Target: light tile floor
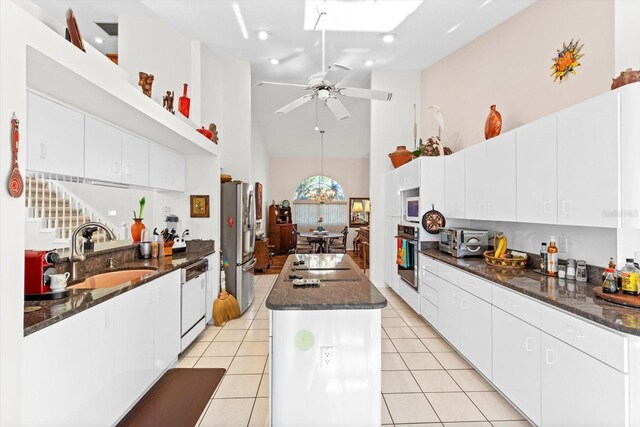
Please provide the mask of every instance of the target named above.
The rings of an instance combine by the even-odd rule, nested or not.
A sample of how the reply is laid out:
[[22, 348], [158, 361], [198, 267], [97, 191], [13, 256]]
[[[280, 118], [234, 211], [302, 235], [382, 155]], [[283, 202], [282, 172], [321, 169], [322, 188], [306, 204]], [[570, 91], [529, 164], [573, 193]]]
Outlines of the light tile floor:
[[[383, 426], [442, 427], [527, 427], [531, 425], [445, 341], [390, 288], [381, 288], [390, 305], [382, 310], [382, 422]], [[192, 346], [184, 352], [178, 363], [179, 368], [217, 367], [226, 368], [227, 372], [201, 417], [197, 427], [239, 427], [268, 426], [268, 311], [263, 303], [277, 275], [256, 276], [256, 291], [254, 303], [241, 318], [229, 322], [223, 327], [209, 326]]]

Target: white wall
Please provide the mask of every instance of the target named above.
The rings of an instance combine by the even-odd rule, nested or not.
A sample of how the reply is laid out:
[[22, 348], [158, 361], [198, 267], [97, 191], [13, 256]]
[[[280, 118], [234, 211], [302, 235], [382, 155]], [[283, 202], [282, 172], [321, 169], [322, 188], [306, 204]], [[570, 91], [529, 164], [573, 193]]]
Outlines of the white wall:
[[637, 25], [640, 21], [640, 1], [634, 0], [615, 0], [615, 77], [622, 71], [630, 67], [635, 70], [640, 69], [640, 32]]
[[[384, 236], [384, 203], [385, 173], [393, 168], [387, 155], [395, 150], [397, 145], [405, 145], [411, 150], [413, 143], [413, 107], [415, 103], [418, 113], [420, 110], [420, 72], [373, 71], [371, 77], [371, 89], [390, 90], [393, 94], [391, 102], [373, 102], [371, 108], [371, 133], [370, 176], [371, 213], [370, 250], [370, 280], [377, 286], [384, 286], [384, 258], [385, 250], [383, 242]], [[420, 115], [418, 114], [418, 135], [420, 135]]]

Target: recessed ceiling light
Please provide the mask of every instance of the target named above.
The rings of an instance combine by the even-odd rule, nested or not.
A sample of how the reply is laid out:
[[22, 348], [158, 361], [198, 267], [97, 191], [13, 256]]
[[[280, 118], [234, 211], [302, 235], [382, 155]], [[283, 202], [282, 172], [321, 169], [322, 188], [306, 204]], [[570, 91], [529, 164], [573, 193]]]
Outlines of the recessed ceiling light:
[[242, 35], [244, 39], [248, 39], [249, 37], [244, 19], [243, 18], [242, 13], [239, 4], [235, 2], [233, 3], [232, 4], [232, 8], [234, 12], [236, 19]]
[[395, 39], [395, 35], [391, 33], [387, 33], [389, 34], [385, 34], [382, 36], [382, 40], [386, 43], [392, 43]]
[[100, 37], [95, 37], [94, 40], [97, 44], [103, 44], [104, 40]]
[[462, 22], [459, 23], [453, 26], [448, 30], [447, 31], [448, 34], [450, 34], [457, 30], [462, 24]]
[[375, 60], [371, 59], [366, 59], [368, 60], [363, 60], [364, 65], [368, 67], [372, 66], [375, 62]]
[[270, 34], [269, 32], [262, 30], [261, 30], [256, 33], [259, 40], [266, 40], [269, 38]]
[[280, 62], [280, 60], [276, 58], [273, 58], [269, 59], [269, 62], [273, 65], [278, 65]]
[[494, 0], [486, 0], [477, 8], [480, 9], [481, 9], [486, 6]]

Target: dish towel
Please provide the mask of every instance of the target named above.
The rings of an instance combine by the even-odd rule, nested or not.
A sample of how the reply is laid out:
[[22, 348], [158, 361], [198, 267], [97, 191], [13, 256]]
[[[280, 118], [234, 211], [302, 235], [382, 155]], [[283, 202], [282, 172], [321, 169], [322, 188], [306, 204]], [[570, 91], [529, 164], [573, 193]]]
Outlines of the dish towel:
[[407, 245], [404, 239], [400, 238], [397, 238], [397, 258], [396, 263], [401, 267], [405, 268], [408, 266], [407, 251]]

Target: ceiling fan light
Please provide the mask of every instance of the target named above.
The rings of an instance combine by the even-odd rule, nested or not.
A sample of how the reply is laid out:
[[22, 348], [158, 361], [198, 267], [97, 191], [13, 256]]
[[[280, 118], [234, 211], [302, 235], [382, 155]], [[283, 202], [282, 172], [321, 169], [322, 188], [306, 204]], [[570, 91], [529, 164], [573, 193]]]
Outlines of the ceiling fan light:
[[328, 90], [324, 89], [320, 89], [317, 93], [318, 95], [318, 99], [324, 101], [326, 101], [330, 96], [330, 94]]
[[272, 65], [276, 65], [280, 64], [280, 60], [276, 58], [270, 58], [269, 61]]
[[392, 33], [389, 33], [382, 35], [382, 41], [386, 43], [392, 43], [395, 39], [395, 35]]

